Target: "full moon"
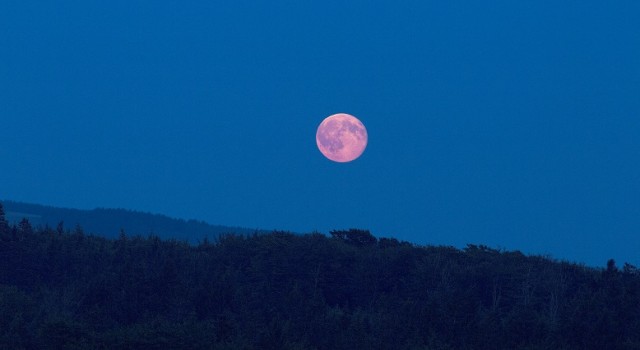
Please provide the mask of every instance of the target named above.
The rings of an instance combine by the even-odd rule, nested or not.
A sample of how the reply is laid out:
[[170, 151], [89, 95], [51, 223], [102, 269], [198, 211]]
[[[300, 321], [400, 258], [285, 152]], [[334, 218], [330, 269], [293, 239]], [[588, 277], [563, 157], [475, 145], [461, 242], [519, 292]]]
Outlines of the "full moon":
[[339, 113], [330, 116], [323, 120], [318, 127], [316, 135], [316, 140], [318, 148], [325, 157], [336, 162], [349, 162], [354, 160], [360, 156], [364, 151], [367, 145], [368, 139], [367, 131], [362, 122], [355, 117], [351, 115], [343, 113]]

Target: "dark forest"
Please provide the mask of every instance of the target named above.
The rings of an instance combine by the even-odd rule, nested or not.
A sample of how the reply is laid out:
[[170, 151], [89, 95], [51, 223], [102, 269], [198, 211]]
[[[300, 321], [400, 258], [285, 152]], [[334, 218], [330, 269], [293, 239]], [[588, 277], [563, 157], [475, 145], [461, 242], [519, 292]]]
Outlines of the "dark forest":
[[15, 225], [7, 222], [0, 206], [0, 349], [465, 349], [640, 349], [640, 272], [630, 264], [617, 265], [612, 259], [599, 268], [469, 244], [465, 249], [415, 245], [390, 238], [375, 238], [369, 231], [357, 229], [300, 235], [283, 232], [248, 235], [224, 235], [194, 244], [152, 236], [142, 237], [120, 232], [119, 238], [110, 239], [85, 233], [81, 227], [35, 227], [26, 219]]

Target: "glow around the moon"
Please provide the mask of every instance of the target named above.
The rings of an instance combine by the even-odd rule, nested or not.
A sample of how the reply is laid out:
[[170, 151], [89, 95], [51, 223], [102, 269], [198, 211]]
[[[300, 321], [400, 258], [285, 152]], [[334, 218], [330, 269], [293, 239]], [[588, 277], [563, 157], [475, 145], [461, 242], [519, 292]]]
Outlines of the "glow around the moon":
[[337, 162], [349, 162], [354, 160], [360, 156], [364, 151], [368, 142], [368, 137], [366, 129], [361, 121], [351, 115], [343, 113], [339, 113], [330, 116], [323, 120], [317, 129], [316, 138], [317, 145], [321, 153], [330, 160]]

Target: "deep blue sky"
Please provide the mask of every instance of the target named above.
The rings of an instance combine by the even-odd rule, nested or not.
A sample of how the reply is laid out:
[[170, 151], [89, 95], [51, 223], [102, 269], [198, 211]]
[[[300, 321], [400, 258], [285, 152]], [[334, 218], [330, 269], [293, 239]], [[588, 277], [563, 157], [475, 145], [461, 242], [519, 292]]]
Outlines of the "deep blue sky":
[[[6, 0], [0, 3], [0, 198], [77, 208], [118, 207], [204, 220], [210, 223], [305, 232], [355, 227], [370, 229], [376, 236], [391, 236], [421, 244], [465, 245], [472, 242], [602, 266], [610, 258], [640, 265], [640, 1], [494, 1], [478, 3], [458, 1], [373, 2], [315, 1], [42, 1]], [[323, 118], [338, 111], [356, 115], [367, 126], [370, 145], [360, 159], [346, 165], [327, 161], [315, 147], [315, 129]]]

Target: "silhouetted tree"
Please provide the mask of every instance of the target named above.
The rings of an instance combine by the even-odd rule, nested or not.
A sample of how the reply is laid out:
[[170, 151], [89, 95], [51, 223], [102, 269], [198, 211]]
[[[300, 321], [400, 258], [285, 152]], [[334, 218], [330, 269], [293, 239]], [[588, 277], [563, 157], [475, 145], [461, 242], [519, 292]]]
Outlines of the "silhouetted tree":
[[625, 262], [623, 268], [623, 274], [633, 276], [638, 275], [640, 272], [640, 270], [635, 266], [631, 264]]
[[378, 242], [379, 247], [384, 249], [387, 248], [392, 248], [397, 247], [401, 244], [400, 243], [397, 239], [393, 238], [380, 238]]
[[64, 223], [65, 222], [61, 221], [57, 224], [56, 231], [58, 235], [62, 235], [65, 231], [64, 230]]
[[0, 205], [0, 238], [5, 237], [9, 234], [10, 230], [10, 228], [7, 220], [6, 219], [4, 208], [1, 202]]
[[77, 236], [82, 236], [84, 235], [84, 231], [81, 225], [77, 223], [73, 231], [73, 234]]
[[18, 225], [18, 230], [21, 236], [29, 235], [33, 234], [33, 228], [28, 219], [27, 218], [23, 218]]
[[618, 269], [617, 267], [614, 259], [609, 259], [607, 262], [606, 270], [605, 273], [609, 275], [615, 275], [618, 273]]
[[346, 243], [357, 246], [371, 246], [376, 244], [377, 240], [368, 230], [354, 229], [350, 229], [348, 230], [336, 230], [330, 231], [331, 236], [335, 238], [343, 241]]

